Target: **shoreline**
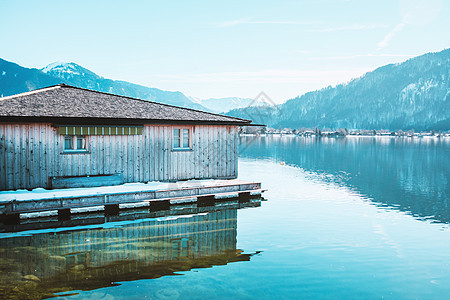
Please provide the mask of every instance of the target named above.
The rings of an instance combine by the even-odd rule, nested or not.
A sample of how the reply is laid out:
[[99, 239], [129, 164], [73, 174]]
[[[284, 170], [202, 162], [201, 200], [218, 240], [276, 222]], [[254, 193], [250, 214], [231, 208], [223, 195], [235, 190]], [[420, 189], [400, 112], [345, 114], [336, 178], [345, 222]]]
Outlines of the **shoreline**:
[[314, 137], [323, 138], [321, 137], [330, 138], [334, 138], [357, 137], [366, 137], [389, 138], [418, 138], [423, 139], [421, 138], [436, 139], [446, 139], [450, 138], [450, 134], [440, 135], [441, 136], [433, 135], [385, 135], [387, 134], [379, 135], [355, 134], [340, 135], [334, 134], [324, 134], [320, 135], [314, 134], [305, 134], [283, 133], [274, 133], [264, 134], [247, 133], [243, 134], [239, 134], [239, 137], [247, 137], [245, 136], [254, 137], [267, 137], [274, 136], [297, 137]]

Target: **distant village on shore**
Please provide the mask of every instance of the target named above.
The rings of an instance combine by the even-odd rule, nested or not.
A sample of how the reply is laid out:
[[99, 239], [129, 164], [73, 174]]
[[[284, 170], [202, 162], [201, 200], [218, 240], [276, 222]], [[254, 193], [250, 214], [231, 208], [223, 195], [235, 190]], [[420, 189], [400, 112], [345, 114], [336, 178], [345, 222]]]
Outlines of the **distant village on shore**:
[[239, 131], [240, 135], [285, 135], [308, 136], [333, 137], [358, 136], [386, 136], [409, 137], [435, 137], [439, 138], [444, 137], [450, 137], [450, 130], [446, 131], [416, 131], [412, 129], [407, 131], [399, 130], [393, 131], [384, 129], [378, 130], [352, 129], [340, 128], [336, 130], [328, 128], [320, 129], [316, 127], [312, 129], [308, 128], [292, 129], [288, 128], [280, 129], [268, 128], [264, 126], [242, 126]]

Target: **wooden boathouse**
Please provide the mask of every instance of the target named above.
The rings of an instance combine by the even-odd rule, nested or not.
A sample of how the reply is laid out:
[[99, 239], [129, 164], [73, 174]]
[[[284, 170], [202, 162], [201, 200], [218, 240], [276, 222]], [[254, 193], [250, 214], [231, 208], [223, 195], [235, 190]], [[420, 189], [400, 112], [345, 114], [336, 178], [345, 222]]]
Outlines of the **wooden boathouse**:
[[80, 187], [154, 181], [173, 181], [193, 179], [232, 179], [237, 177], [238, 126], [249, 124], [249, 120], [241, 119], [127, 97], [94, 91], [61, 84], [21, 94], [0, 98], [0, 190], [31, 189], [39, 187], [48, 188]]

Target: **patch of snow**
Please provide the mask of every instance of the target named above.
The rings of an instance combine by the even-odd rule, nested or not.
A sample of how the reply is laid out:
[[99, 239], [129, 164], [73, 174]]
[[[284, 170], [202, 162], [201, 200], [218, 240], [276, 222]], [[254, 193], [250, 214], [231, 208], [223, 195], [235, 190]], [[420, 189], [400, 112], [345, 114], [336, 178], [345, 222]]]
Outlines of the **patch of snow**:
[[401, 102], [408, 103], [413, 103], [415, 98], [415, 95], [418, 94], [418, 88], [416, 84], [415, 83], [411, 83], [403, 89], [401, 91], [399, 96], [401, 101]]
[[52, 210], [50, 211], [39, 212], [27, 213], [23, 213], [19, 215], [19, 218], [22, 219], [29, 219], [42, 217], [46, 217], [57, 216], [58, 214], [58, 210]]
[[212, 180], [193, 180], [174, 182], [162, 182], [156, 181], [145, 183], [127, 183], [115, 186], [106, 186], [87, 188], [73, 188], [48, 190], [43, 188], [36, 188], [31, 191], [26, 190], [6, 191], [0, 191], [0, 203], [8, 202], [13, 200], [20, 201], [67, 197], [88, 196], [103, 194], [150, 191], [173, 189], [176, 189], [222, 185], [230, 182], [226, 180]]
[[224, 193], [215, 195], [215, 199], [223, 199], [236, 198], [240, 195], [239, 194], [238, 192], [233, 192], [231, 193]]
[[45, 91], [55, 89], [60, 88], [60, 86], [52, 86], [47, 88], [39, 89], [14, 95], [3, 97], [0, 99], [3, 100], [1, 101], [19, 97], [20, 97], [37, 93], [39, 93], [45, 90]]
[[176, 183], [179, 186], [183, 188], [185, 188], [195, 186], [199, 187], [206, 186], [212, 186], [220, 184], [227, 183], [227, 180], [219, 180], [209, 179], [207, 180], [194, 180], [180, 181]]
[[413, 91], [417, 90], [416, 84], [414, 83], [412, 83], [410, 84], [403, 89], [402, 91]]
[[41, 70], [42, 72], [47, 73], [57, 67], [66, 66], [68, 65], [68, 63], [59, 61], [52, 63], [48, 65], [42, 69]]
[[2, 76], [6, 75], [6, 71], [2, 71]]
[[70, 211], [71, 214], [82, 213], [92, 212], [103, 211], [105, 210], [105, 206], [103, 205], [98, 206], [85, 207], [77, 208], [71, 208]]
[[50, 64], [42, 69], [41, 70], [42, 72], [47, 73], [51, 71], [55, 73], [57, 73], [64, 74], [67, 76], [67, 74], [80, 75], [80, 73], [77, 69], [77, 65], [73, 63], [60, 62], [57, 62]]
[[195, 196], [190, 196], [186, 197], [172, 199], [170, 200], [170, 204], [180, 204], [193, 203], [197, 201], [197, 197]]
[[129, 209], [134, 208], [149, 207], [150, 205], [150, 203], [148, 202], [138, 202], [134, 203], [120, 203], [119, 205], [119, 209]]
[[433, 79], [429, 79], [431, 80], [426, 81], [421, 88], [421, 91], [424, 92], [425, 92], [431, 89], [432, 88], [438, 87], [438, 82], [434, 82]]

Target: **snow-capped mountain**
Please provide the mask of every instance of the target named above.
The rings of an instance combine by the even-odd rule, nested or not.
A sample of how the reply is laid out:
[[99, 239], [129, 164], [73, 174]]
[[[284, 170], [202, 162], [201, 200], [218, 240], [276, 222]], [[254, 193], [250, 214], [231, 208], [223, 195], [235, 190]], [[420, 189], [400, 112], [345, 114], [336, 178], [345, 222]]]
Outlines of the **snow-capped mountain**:
[[57, 77], [63, 79], [69, 80], [77, 76], [84, 76], [84, 77], [88, 76], [96, 79], [100, 79], [101, 77], [92, 72], [87, 69], [80, 66], [72, 62], [71, 63], [61, 62], [54, 62], [41, 69], [42, 72], [52, 76]]
[[123, 81], [113, 80], [104, 78], [85, 68], [75, 63], [56, 62], [48, 65], [41, 70], [43, 73], [62, 80], [67, 84], [89, 89], [115, 94], [163, 103], [183, 107], [207, 111], [209, 110], [197, 103], [193, 102], [181, 92], [166, 91], [155, 88], [151, 88]]
[[400, 129], [407, 130], [411, 129], [422, 130], [430, 129], [441, 130], [450, 130], [450, 48], [440, 52], [427, 54], [410, 59], [402, 63], [386, 65], [364, 75], [347, 83], [307, 93], [275, 107], [267, 108], [250, 108], [231, 111], [227, 115], [246, 118], [252, 118], [256, 122], [262, 122], [257, 119], [263, 116], [266, 124], [276, 128], [280, 127], [299, 128], [303, 127], [363, 129]]
[[0, 96], [7, 96], [62, 83], [79, 87], [110, 93], [148, 100], [178, 106], [206, 111], [210, 111], [198, 103], [193, 102], [181, 92], [176, 92], [166, 91], [155, 88], [151, 88], [123, 81], [106, 79], [83, 67], [75, 63], [70, 63], [58, 62], [50, 64], [41, 70], [26, 68], [0, 58]]

